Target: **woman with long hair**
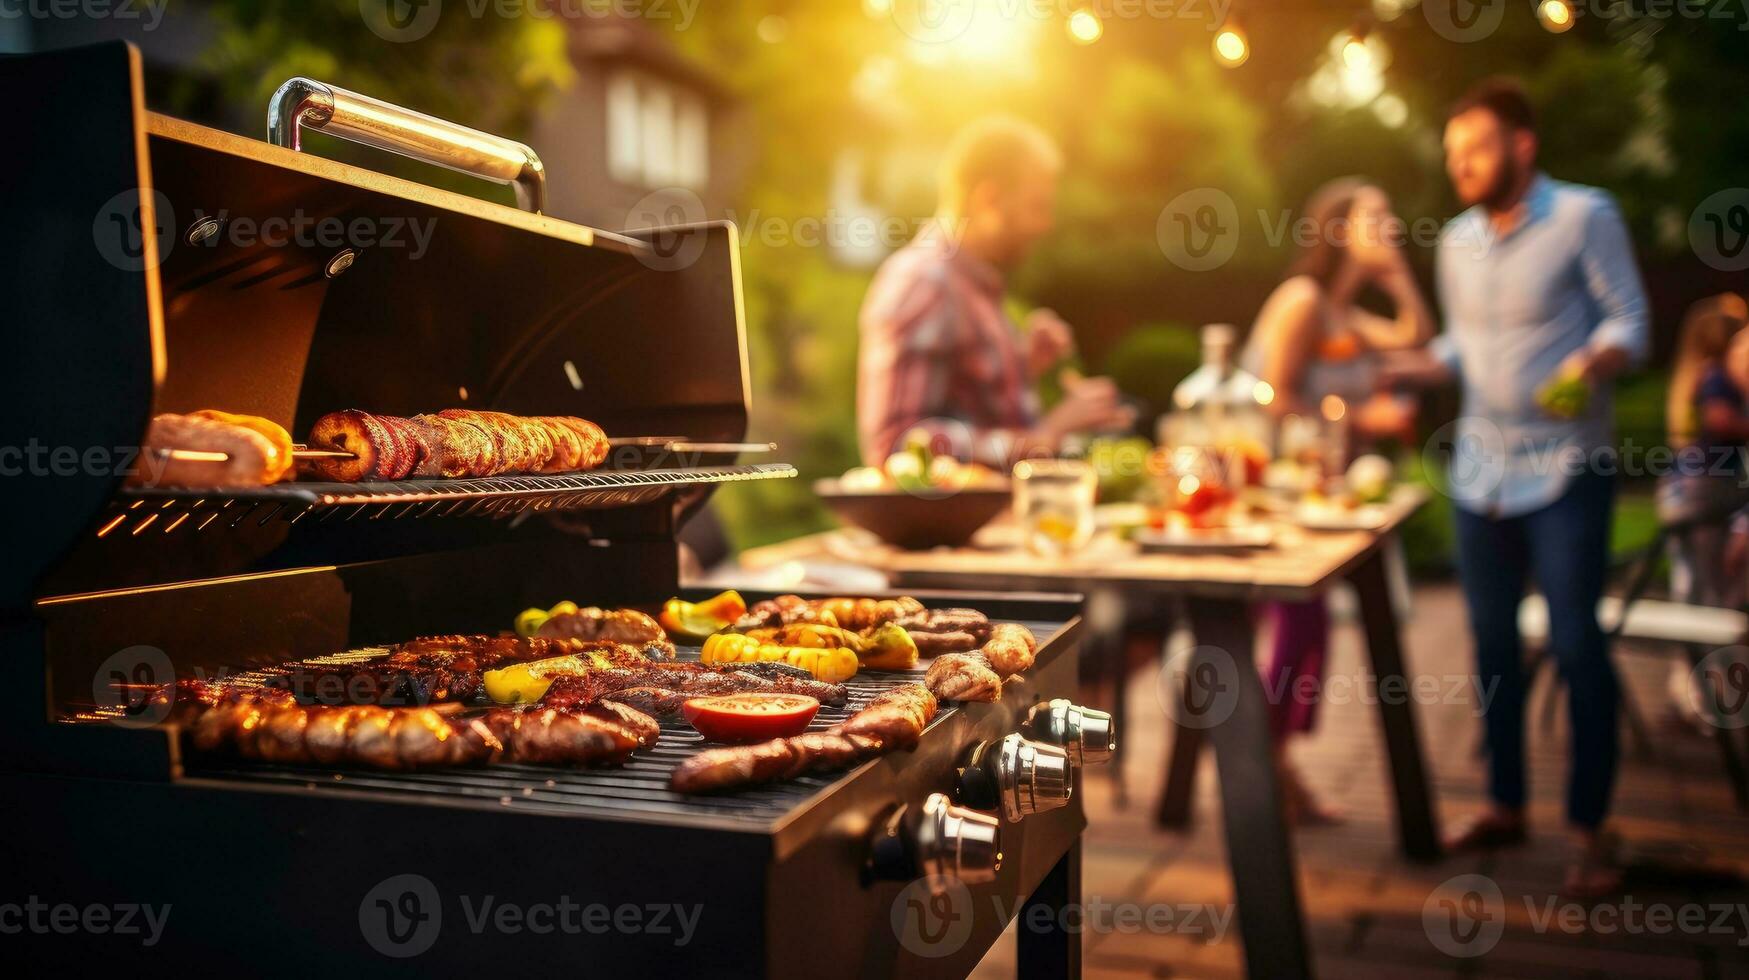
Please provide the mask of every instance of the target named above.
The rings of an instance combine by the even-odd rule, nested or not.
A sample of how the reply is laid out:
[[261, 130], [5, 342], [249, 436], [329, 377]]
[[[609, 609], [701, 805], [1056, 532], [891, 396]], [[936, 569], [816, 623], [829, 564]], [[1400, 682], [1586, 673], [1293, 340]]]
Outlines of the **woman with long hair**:
[[1683, 318], [1667, 401], [1666, 424], [1671, 447], [1678, 450], [1675, 470], [1659, 479], [1656, 502], [1659, 520], [1669, 532], [1672, 594], [1678, 601], [1727, 607], [1743, 601], [1742, 584], [1725, 570], [1727, 524], [1731, 513], [1749, 503], [1742, 482], [1741, 452], [1749, 443], [1749, 423], [1745, 394], [1732, 379], [1726, 365], [1727, 354], [1749, 320], [1749, 304], [1738, 294], [1726, 293], [1696, 302]]
[[[1379, 354], [1424, 345], [1434, 334], [1434, 320], [1401, 248], [1403, 224], [1391, 210], [1389, 197], [1373, 183], [1353, 177], [1329, 182], [1310, 197], [1301, 223], [1302, 249], [1285, 278], [1262, 306], [1240, 361], [1274, 390], [1269, 409], [1279, 420], [1292, 415], [1317, 419], [1323, 399], [1333, 395], [1345, 401], [1352, 431], [1363, 438], [1412, 437], [1414, 406], [1377, 391]], [[1324, 598], [1298, 602], [1272, 602], [1265, 611], [1272, 625], [1272, 652], [1264, 680], [1271, 697], [1270, 720], [1290, 820], [1302, 823], [1332, 822], [1340, 815], [1320, 805], [1305, 786], [1286, 751], [1288, 736], [1312, 730], [1327, 653], [1330, 623]], [[1359, 305], [1364, 294], [1379, 292], [1392, 308], [1392, 316], [1379, 315]]]

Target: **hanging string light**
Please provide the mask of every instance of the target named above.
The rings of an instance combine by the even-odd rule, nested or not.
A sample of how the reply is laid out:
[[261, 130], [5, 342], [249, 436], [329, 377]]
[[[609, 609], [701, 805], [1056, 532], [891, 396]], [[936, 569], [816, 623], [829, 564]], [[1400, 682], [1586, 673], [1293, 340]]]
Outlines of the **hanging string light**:
[[1236, 68], [1242, 65], [1248, 60], [1250, 53], [1249, 41], [1241, 22], [1236, 14], [1230, 14], [1226, 19], [1212, 41], [1212, 51], [1217, 62], [1227, 68]]
[[1538, 20], [1547, 31], [1557, 34], [1564, 33], [1573, 27], [1575, 20], [1575, 12], [1570, 0], [1542, 0], [1537, 7]]
[[1104, 35], [1104, 25], [1099, 15], [1087, 6], [1073, 10], [1065, 22], [1065, 28], [1071, 39], [1079, 44], [1089, 45], [1097, 41]]

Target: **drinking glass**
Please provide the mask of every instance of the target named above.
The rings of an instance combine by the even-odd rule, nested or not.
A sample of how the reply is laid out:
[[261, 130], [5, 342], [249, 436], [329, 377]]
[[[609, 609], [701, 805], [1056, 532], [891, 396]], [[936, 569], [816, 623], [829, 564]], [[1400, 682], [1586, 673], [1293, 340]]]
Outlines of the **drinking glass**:
[[1072, 460], [1027, 460], [1016, 464], [1013, 470], [1014, 508], [1028, 547], [1037, 554], [1048, 557], [1063, 557], [1084, 547], [1093, 535], [1097, 478], [1094, 469], [1084, 462]]

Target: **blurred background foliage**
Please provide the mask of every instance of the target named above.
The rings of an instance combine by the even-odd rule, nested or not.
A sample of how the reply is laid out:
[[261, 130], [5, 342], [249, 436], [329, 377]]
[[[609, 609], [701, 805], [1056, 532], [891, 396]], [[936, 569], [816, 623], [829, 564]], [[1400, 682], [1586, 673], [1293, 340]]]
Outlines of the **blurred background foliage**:
[[[1687, 217], [1708, 194], [1744, 183], [1749, 117], [1737, 105], [1749, 85], [1743, 11], [1705, 4], [1709, 17], [1653, 16], [1645, 4], [1585, 3], [1571, 32], [1545, 31], [1529, 3], [1507, 3], [1499, 30], [1474, 43], [1452, 42], [1430, 26], [1441, 0], [1248, 0], [1232, 7], [1250, 37], [1251, 59], [1238, 69], [1222, 68], [1209, 53], [1219, 9], [1208, 2], [1156, 4], [950, 0], [979, 7], [971, 29], [949, 44], [921, 43], [902, 29], [918, 0], [706, 0], [687, 21], [670, 14], [649, 23], [727, 89], [736, 107], [726, 123], [745, 169], [728, 214], [742, 224], [756, 438], [777, 440], [805, 479], [725, 488], [715, 502], [736, 544], [747, 547], [828, 525], [807, 484], [857, 462], [853, 418], [857, 312], [872, 267], [771, 232], [808, 219], [845, 219], [847, 206], [918, 226], [933, 210], [933, 159], [955, 128], [986, 112], [1007, 111], [1036, 121], [1059, 138], [1069, 161], [1057, 231], [1010, 284], [1019, 303], [1054, 307], [1076, 326], [1085, 368], [1113, 375], [1130, 395], [1156, 408], [1196, 359], [1195, 325], [1219, 321], [1246, 326], [1290, 258], [1292, 243], [1268, 232], [1323, 181], [1351, 173], [1374, 177], [1420, 234], [1410, 259], [1427, 283], [1433, 231], [1457, 210], [1442, 171], [1439, 140], [1445, 105], [1479, 77], [1505, 72], [1523, 79], [1543, 108], [1544, 167], [1558, 177], [1603, 186], [1618, 196], [1639, 248], [1653, 298], [1660, 359], [1666, 359], [1683, 309], [1697, 298], [1744, 283], [1698, 263], [1686, 242]], [[228, 104], [256, 107], [283, 77], [306, 73], [486, 128], [521, 135], [548, 96], [572, 83], [560, 19], [468, 16], [447, 8], [436, 31], [417, 43], [385, 44], [368, 31], [351, 0], [265, 0], [211, 5], [220, 26], [203, 55]], [[1180, 192], [1218, 187], [1237, 202], [1242, 232], [1234, 259], [1215, 271], [1187, 273], [1166, 261], [1155, 236], [1162, 208]], [[1662, 439], [1662, 374], [1658, 370], [1632, 383], [1621, 399], [1625, 432], [1643, 444]], [[1337, 68], [1342, 36], [1360, 28], [1386, 53], [1374, 87], [1347, 85]], [[1438, 566], [1450, 548], [1438, 516], [1423, 521], [1411, 541], [1423, 567]], [[1097, 43], [1076, 44], [1063, 25], [1078, 5], [1108, 13]], [[1449, 398], [1433, 403], [1425, 425], [1436, 427], [1454, 410]], [[1123, 10], [1173, 10], [1172, 17], [1115, 16]]]

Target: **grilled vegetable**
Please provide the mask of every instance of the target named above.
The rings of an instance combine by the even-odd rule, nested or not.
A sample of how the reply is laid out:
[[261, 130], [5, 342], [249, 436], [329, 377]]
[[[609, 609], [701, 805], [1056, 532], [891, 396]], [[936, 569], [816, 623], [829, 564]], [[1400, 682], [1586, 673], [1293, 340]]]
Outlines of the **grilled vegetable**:
[[558, 616], [578, 613], [579, 609], [575, 602], [567, 600], [558, 603], [549, 609], [543, 610], [537, 607], [532, 607], [521, 612], [515, 619], [514, 628], [518, 636], [533, 637], [548, 620]]
[[895, 623], [886, 623], [860, 638], [859, 656], [863, 666], [879, 670], [907, 670], [916, 667], [919, 656], [919, 651], [915, 641], [907, 631]]
[[859, 666], [856, 652], [848, 647], [826, 648], [781, 645], [763, 641], [756, 637], [741, 634], [719, 633], [705, 639], [701, 659], [705, 664], [720, 665], [739, 663], [779, 662], [805, 669], [818, 680], [834, 683], [842, 682], [855, 675]]
[[682, 713], [688, 722], [709, 740], [729, 743], [759, 742], [801, 734], [819, 709], [820, 701], [809, 696], [782, 694], [740, 693], [728, 695], [691, 698], [683, 704]]
[[608, 668], [614, 665], [607, 658], [592, 652], [576, 654], [521, 663], [483, 673], [482, 678], [487, 697], [498, 703], [524, 703], [539, 700], [546, 692], [556, 677], [577, 675], [592, 669]]
[[730, 590], [698, 603], [692, 603], [676, 598], [667, 600], [658, 621], [668, 633], [699, 640], [722, 630], [747, 613], [745, 601], [735, 590]]

